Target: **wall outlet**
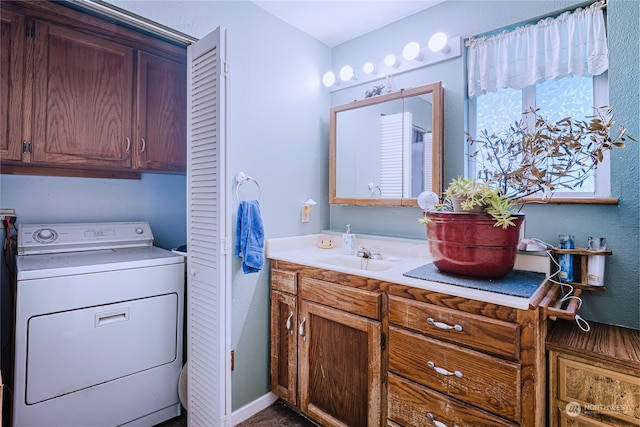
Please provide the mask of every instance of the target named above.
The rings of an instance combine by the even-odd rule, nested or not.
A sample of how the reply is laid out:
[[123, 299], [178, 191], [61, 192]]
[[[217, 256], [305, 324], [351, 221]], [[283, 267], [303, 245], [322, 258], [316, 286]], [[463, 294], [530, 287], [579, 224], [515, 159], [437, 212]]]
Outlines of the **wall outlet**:
[[13, 209], [0, 209], [0, 220], [4, 222], [5, 218], [9, 218], [12, 223], [15, 222], [16, 218], [15, 210]]

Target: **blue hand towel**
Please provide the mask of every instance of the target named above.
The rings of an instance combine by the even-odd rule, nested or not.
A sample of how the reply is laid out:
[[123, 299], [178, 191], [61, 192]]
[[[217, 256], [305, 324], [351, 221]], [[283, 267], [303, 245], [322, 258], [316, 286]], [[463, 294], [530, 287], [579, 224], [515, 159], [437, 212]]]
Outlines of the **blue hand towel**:
[[241, 201], [238, 207], [236, 231], [235, 255], [242, 258], [242, 266], [244, 274], [258, 272], [263, 268], [264, 262], [264, 233], [258, 200], [251, 200], [249, 201]]

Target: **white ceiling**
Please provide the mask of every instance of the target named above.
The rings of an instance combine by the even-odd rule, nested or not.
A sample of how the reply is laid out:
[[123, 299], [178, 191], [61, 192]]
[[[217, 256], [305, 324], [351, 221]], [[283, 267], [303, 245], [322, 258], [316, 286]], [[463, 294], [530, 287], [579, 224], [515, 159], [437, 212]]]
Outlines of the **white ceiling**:
[[254, 3], [271, 14], [319, 40], [328, 46], [333, 47], [374, 30], [381, 28], [391, 23], [440, 3], [445, 0], [350, 0], [344, 1], [324, 0], [253, 0]]

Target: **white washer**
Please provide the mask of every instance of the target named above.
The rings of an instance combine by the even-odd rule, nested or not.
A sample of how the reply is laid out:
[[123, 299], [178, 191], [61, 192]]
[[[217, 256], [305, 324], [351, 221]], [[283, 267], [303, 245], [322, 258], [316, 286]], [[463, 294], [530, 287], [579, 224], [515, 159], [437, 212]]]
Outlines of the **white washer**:
[[114, 223], [20, 225], [18, 231], [14, 397], [13, 426], [47, 427], [151, 426], [179, 415], [178, 381], [182, 365], [183, 315], [185, 261], [183, 256], [153, 246], [153, 237], [148, 222], [122, 222]]

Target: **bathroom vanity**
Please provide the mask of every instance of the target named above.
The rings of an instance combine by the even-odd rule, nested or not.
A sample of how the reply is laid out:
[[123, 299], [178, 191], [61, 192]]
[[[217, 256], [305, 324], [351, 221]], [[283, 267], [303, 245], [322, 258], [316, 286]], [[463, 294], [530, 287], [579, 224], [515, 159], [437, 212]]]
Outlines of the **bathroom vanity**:
[[515, 269], [539, 272], [543, 279], [527, 297], [501, 294], [499, 287], [492, 291], [409, 277], [402, 274], [431, 261], [426, 241], [358, 237], [357, 246], [380, 249], [382, 260], [365, 259], [342, 254], [339, 247], [320, 249], [316, 247], [317, 235], [267, 240], [267, 256], [271, 261], [271, 390], [287, 403], [324, 426], [539, 426], [545, 424], [545, 321], [541, 303], [553, 287], [543, 278], [548, 274], [549, 262], [546, 256], [519, 254]]

